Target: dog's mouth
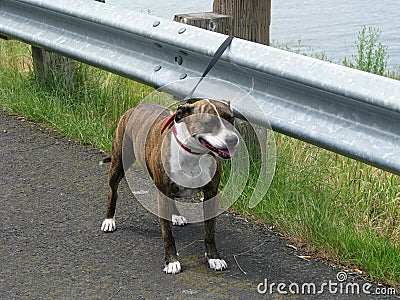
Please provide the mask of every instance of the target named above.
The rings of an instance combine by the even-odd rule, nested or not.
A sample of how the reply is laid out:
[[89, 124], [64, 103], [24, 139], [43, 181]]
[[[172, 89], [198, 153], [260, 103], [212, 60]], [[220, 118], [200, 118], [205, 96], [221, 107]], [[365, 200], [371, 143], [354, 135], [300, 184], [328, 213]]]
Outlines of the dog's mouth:
[[223, 159], [229, 159], [235, 154], [236, 150], [235, 148], [229, 150], [229, 149], [225, 147], [221, 148], [218, 148], [209, 143], [208, 141], [201, 137], [198, 138], [200, 139], [198, 139], [201, 144], [210, 150], [214, 153], [219, 157]]

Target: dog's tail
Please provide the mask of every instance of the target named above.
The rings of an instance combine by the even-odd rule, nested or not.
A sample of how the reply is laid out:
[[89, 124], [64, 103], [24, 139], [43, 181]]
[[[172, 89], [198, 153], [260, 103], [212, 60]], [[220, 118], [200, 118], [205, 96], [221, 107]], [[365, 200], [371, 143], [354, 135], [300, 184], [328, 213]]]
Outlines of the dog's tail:
[[103, 165], [103, 164], [111, 162], [111, 156], [108, 156], [106, 157], [100, 161], [99, 160], [99, 165]]

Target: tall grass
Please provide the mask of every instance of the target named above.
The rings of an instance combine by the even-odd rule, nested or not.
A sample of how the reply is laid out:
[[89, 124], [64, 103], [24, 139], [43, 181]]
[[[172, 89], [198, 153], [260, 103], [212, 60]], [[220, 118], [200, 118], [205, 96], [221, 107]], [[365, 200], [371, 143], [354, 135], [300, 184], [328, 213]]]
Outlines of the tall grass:
[[[233, 210], [243, 215], [260, 220], [287, 236], [299, 245], [304, 245], [304, 250], [347, 266], [361, 269], [372, 279], [400, 287], [400, 177], [356, 161], [279, 134], [275, 134], [277, 146], [277, 163], [275, 176], [266, 195], [259, 205], [252, 209], [248, 208], [248, 201], [256, 183], [258, 172], [257, 164], [251, 164], [250, 177], [248, 184], [238, 201], [234, 205]], [[78, 63], [77, 67], [78, 83], [74, 89], [66, 91], [62, 85], [45, 85], [36, 81], [33, 75], [29, 47], [21, 43], [0, 41], [0, 107], [35, 120], [44, 123], [71, 138], [77, 139], [103, 150], [110, 151], [112, 134], [119, 118], [124, 112], [153, 91], [150, 88], [112, 74]], [[370, 59], [379, 63], [383, 61]], [[395, 71], [393, 77], [399, 76]], [[359, 60], [353, 58], [354, 63]]]
[[73, 89], [66, 89], [61, 83], [45, 84], [34, 79], [33, 70], [29, 46], [15, 41], [0, 43], [0, 54], [2, 58], [0, 62], [0, 106], [13, 113], [22, 114], [26, 117], [49, 125], [54, 129], [71, 138], [77, 139], [103, 150], [110, 151], [112, 135], [119, 118], [127, 109], [135, 105], [154, 89], [124, 78], [81, 63], [77, 63], [77, 78], [78, 82]]
[[400, 177], [367, 165], [280, 134], [276, 134], [277, 148], [277, 161], [276, 172], [268, 192], [261, 203], [255, 209], [249, 209], [247, 204], [252, 191], [251, 187], [255, 185], [256, 177], [251, 176], [249, 185], [238, 202], [234, 206], [234, 210], [243, 215], [261, 220], [303, 247], [304, 251], [332, 260], [339, 264], [363, 270], [374, 280], [382, 280], [393, 285], [400, 285]]

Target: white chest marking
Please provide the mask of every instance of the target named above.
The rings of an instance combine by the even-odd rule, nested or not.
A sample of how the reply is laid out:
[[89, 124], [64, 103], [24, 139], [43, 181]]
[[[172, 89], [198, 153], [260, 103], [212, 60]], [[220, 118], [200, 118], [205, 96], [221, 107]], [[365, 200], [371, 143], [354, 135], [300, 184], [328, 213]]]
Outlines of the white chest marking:
[[215, 159], [211, 155], [207, 154], [198, 155], [189, 153], [179, 146], [176, 141], [172, 141], [171, 146], [170, 166], [169, 175], [172, 180], [179, 185], [188, 188], [198, 188], [203, 186], [210, 182], [216, 171], [216, 164]]
[[[183, 149], [177, 142], [174, 136], [171, 133], [170, 138], [170, 148], [168, 157], [163, 158], [170, 160], [168, 165], [164, 160], [164, 167], [171, 180], [182, 187], [194, 189], [202, 187], [211, 181], [216, 171], [216, 161], [212, 156], [206, 153], [202, 154], [192, 154]], [[185, 139], [181, 139], [185, 143]]]

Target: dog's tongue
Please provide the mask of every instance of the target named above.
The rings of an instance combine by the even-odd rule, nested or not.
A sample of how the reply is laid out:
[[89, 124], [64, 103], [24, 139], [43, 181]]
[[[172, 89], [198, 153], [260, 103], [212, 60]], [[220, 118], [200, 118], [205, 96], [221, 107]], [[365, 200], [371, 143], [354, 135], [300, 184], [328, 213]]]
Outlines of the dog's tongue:
[[219, 155], [225, 157], [230, 158], [235, 155], [236, 150], [235, 148], [229, 151], [228, 149], [218, 149], [218, 153]]
[[234, 147], [232, 150], [230, 150], [226, 148], [221, 149], [213, 146], [204, 139], [202, 137], [200, 140], [200, 143], [215, 153], [220, 157], [224, 159], [229, 159], [235, 154], [236, 150]]

